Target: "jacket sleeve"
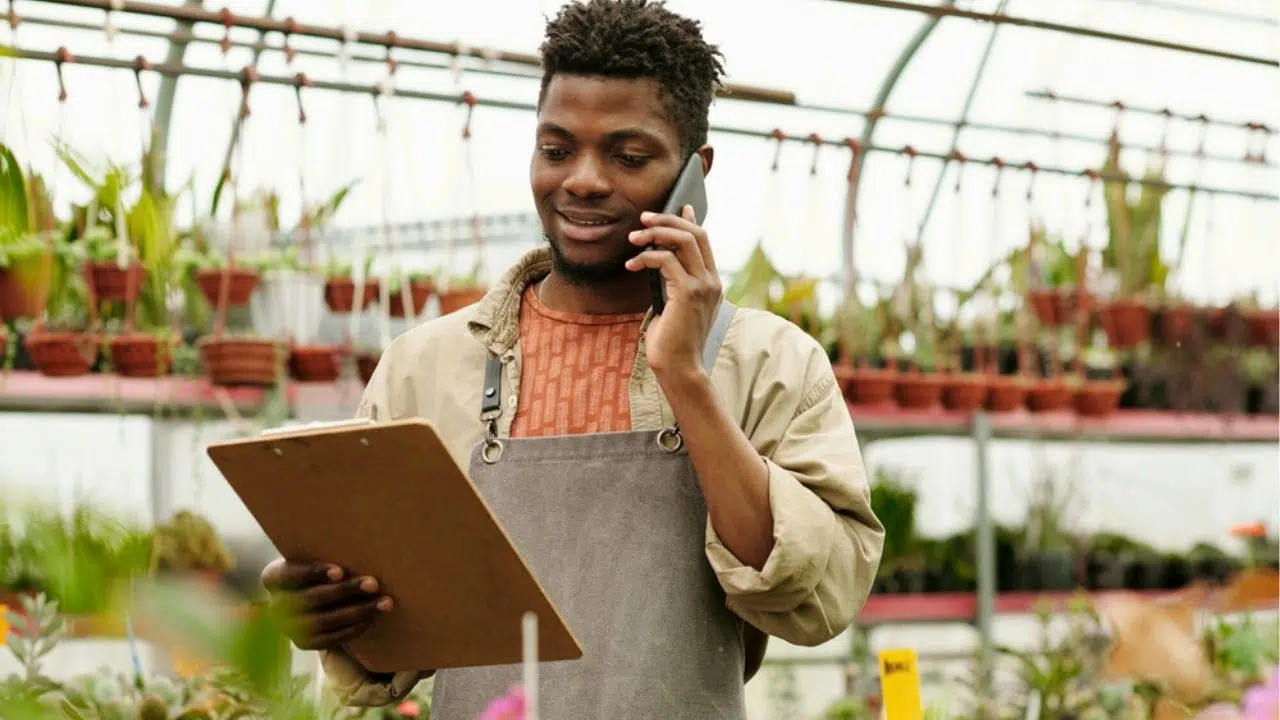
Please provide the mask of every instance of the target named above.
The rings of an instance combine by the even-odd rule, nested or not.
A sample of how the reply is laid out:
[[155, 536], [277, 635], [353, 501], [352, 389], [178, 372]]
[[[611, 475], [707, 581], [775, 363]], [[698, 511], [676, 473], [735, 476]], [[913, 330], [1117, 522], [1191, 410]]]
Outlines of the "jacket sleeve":
[[[435, 672], [410, 670], [393, 673], [375, 673], [366, 669], [343, 648], [319, 652], [326, 685], [342, 705], [354, 707], [371, 707], [387, 705], [407, 696], [420, 680], [431, 676]], [[390, 420], [388, 374], [385, 363], [379, 362], [361, 398], [355, 417], [381, 421]]]
[[774, 547], [760, 571], [740, 562], [719, 538], [708, 519], [706, 526], [706, 553], [726, 595], [728, 608], [763, 632], [794, 644], [811, 646], [823, 643], [849, 628], [868, 596], [881, 558], [884, 530], [870, 507], [869, 489], [850, 414], [825, 353], [815, 344], [798, 375], [804, 378], [790, 403], [778, 398], [766, 408], [754, 434], [768, 439], [754, 443], [769, 471], [769, 495], [774, 524]]

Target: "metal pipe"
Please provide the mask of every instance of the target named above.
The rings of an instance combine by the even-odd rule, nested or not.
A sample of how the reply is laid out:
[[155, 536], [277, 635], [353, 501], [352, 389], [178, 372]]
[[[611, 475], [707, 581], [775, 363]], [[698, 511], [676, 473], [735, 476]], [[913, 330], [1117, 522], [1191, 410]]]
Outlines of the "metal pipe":
[[[722, 99], [774, 105], [801, 110], [859, 117], [868, 120], [875, 118], [922, 125], [972, 129], [979, 131], [1038, 137], [1091, 144], [1103, 147], [1108, 146], [1109, 138], [1104, 136], [1046, 130], [1037, 128], [958, 120], [901, 113], [876, 112], [845, 107], [795, 101], [781, 103], [778, 99], [786, 95], [785, 91], [774, 91], [774, 95], [758, 98], [728, 96]], [[117, 30], [124, 35], [167, 40], [173, 43], [195, 43], [217, 45], [223, 41], [181, 30], [170, 32], [122, 27]], [[100, 32], [101, 24], [28, 16], [23, 16], [23, 23], [59, 28]], [[535, 79], [541, 76], [537, 70], [521, 66], [512, 69], [489, 67], [467, 69], [469, 73], [523, 79]], [[285, 52], [285, 47], [260, 40], [252, 42], [231, 40], [230, 47], [260, 52]], [[447, 71], [451, 69], [448, 63], [397, 57], [396, 62], [401, 66], [430, 70]], [[336, 60], [338, 53], [324, 50], [291, 47], [292, 52], [299, 56]], [[1258, 165], [1239, 157], [1205, 152], [1203, 160], [1215, 162]], [[348, 56], [352, 61], [385, 64], [385, 56], [350, 52]], [[1170, 157], [1201, 158], [1195, 149], [1168, 148], [1166, 154]], [[1157, 145], [1129, 142], [1123, 146], [1128, 149], [1152, 152], [1161, 150]], [[1269, 170], [1275, 166], [1265, 165]]]
[[998, 570], [995, 546], [995, 535], [990, 510], [990, 479], [987, 453], [992, 434], [989, 418], [984, 410], [977, 410], [972, 417], [972, 431], [976, 460], [976, 511], [975, 526], [977, 599], [976, 618], [979, 640], [977, 671], [976, 694], [979, 699], [979, 717], [986, 717], [985, 700], [991, 697], [992, 673], [994, 660], [993, 631], [997, 574]]
[[1212, 118], [1206, 116], [1175, 112], [1167, 108], [1156, 108], [1132, 105], [1118, 101], [1105, 101], [1077, 96], [1061, 95], [1048, 90], [1038, 91], [1026, 91], [1028, 97], [1087, 107], [1115, 109], [1119, 112], [1132, 113], [1151, 116], [1169, 117], [1185, 121], [1205, 123], [1211, 126], [1263, 132], [1269, 135], [1273, 135], [1277, 132], [1263, 123], [1248, 121], [1230, 121]]
[[[174, 105], [176, 97], [177, 77], [164, 77], [158, 88], [152, 132], [152, 142], [151, 146], [152, 156], [151, 173], [162, 188], [165, 184], [167, 165], [167, 149]], [[178, 39], [171, 39], [166, 58], [166, 63], [183, 63], [188, 43]], [[191, 6], [200, 6], [204, 0], [185, 0], [185, 4]], [[180, 28], [190, 29], [190, 25], [179, 25]]]
[[[277, 32], [287, 36], [303, 36], [321, 38], [342, 42], [348, 37], [343, 28], [304, 24], [287, 17], [282, 20], [266, 17], [237, 15], [226, 9], [216, 12], [203, 9], [126, 0], [120, 4], [122, 12], [147, 15], [189, 22], [218, 24], [226, 28], [241, 27], [257, 30], [262, 33]], [[352, 42], [379, 46], [389, 49], [407, 49], [510, 63], [541, 68], [541, 58], [536, 55], [502, 50], [466, 47], [459, 43], [450, 43], [403, 37], [392, 31], [382, 34], [359, 32], [350, 34]], [[727, 84], [719, 91], [722, 96], [782, 104], [795, 104], [794, 94], [788, 91], [737, 84]], [[112, 0], [37, 0], [45, 3], [106, 10], [112, 7]]]
[[[390, 94], [397, 97], [455, 104], [473, 103], [477, 106], [535, 112], [537, 107], [534, 103], [497, 99], [480, 99], [469, 93], [451, 94], [397, 88], [391, 88]], [[1122, 175], [1099, 173], [1097, 179], [1160, 187], [1173, 190], [1188, 190], [1195, 188], [1198, 192], [1254, 199], [1276, 199], [1274, 194], [1218, 187], [1164, 182], [1140, 177], [1131, 178]], [[148, 69], [163, 75], [186, 75], [241, 82], [244, 73], [174, 64], [158, 64]], [[1017, 163], [999, 159], [968, 157], [965, 162], [989, 166], [1001, 165], [1007, 170], [1019, 170], [1063, 175], [1084, 176], [1093, 171], [1039, 166], [1033, 163]], [[307, 88], [369, 95], [373, 96], [382, 92], [381, 86], [322, 80], [307, 79]], [[138, 61], [88, 56], [72, 56], [66, 62], [89, 66], [134, 70]], [[777, 132], [726, 126], [711, 126], [713, 132], [777, 141]], [[870, 145], [866, 151], [900, 154], [913, 154], [919, 158], [942, 160], [952, 158], [949, 154]], [[59, 63], [59, 53], [12, 48], [8, 51], [13, 57]], [[297, 87], [298, 77], [255, 74], [254, 83]], [[817, 138], [817, 144], [834, 147], [848, 147], [852, 141]], [[782, 141], [815, 143], [809, 135], [782, 135]]]
[[1280, 66], [1280, 61], [1272, 57], [1256, 56], [1132, 35], [1015, 16], [958, 9], [953, 7], [931, 6], [897, 0], [832, 0], [837, 2], [896, 10], [918, 12], [937, 17], [946, 16], [1022, 27], [1164, 49], [1248, 63], [1275, 67]]

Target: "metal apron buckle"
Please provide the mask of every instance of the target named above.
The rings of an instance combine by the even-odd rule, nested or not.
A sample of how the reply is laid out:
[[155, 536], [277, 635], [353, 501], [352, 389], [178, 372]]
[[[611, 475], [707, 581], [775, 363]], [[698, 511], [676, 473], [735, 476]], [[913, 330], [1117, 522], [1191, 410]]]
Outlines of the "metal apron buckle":
[[656, 436], [656, 442], [659, 448], [670, 455], [680, 451], [683, 447], [684, 441], [677, 425], [659, 430]]
[[501, 459], [504, 448], [504, 443], [498, 438], [497, 423], [496, 419], [489, 419], [486, 426], [484, 444], [481, 450], [480, 457], [487, 464], [491, 465], [496, 463]]

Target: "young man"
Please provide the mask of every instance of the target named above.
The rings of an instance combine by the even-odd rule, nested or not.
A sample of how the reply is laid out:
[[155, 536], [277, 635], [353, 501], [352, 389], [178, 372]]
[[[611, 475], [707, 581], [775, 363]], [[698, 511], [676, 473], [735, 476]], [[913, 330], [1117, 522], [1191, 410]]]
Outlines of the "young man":
[[[699, 24], [644, 0], [594, 0], [565, 7], [548, 26], [530, 185], [549, 246], [526, 254], [477, 305], [410, 330], [387, 348], [362, 400], [360, 414], [380, 421], [409, 417], [431, 418], [479, 488], [585, 648], [582, 660], [546, 664], [539, 697], [548, 718], [743, 718], [743, 684], [759, 666], [768, 634], [812, 646], [843, 632], [864, 602], [878, 565], [884, 531], [869, 507], [868, 488], [851, 420], [824, 350], [797, 327], [771, 314], [724, 304], [710, 240], [687, 208], [682, 216], [657, 214], [686, 159], [696, 153], [709, 171], [714, 155], [707, 141], [709, 107], [722, 72], [719, 52], [703, 40]], [[264, 584], [305, 613], [295, 643], [321, 652], [330, 685], [348, 705], [391, 703], [432, 671], [413, 667], [387, 676], [368, 673], [341, 649], [395, 602], [379, 594], [376, 578], [351, 577], [344, 568], [276, 562], [264, 571]], [[441, 670], [435, 677], [433, 719], [472, 718], [520, 677], [518, 667]], [[651, 314], [648, 272], [661, 272], [669, 299], [662, 315]]]

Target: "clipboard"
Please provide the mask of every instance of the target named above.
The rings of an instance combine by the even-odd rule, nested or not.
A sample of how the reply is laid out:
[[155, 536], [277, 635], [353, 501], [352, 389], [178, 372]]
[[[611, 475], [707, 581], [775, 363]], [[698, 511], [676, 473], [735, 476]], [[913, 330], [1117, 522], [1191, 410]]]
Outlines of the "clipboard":
[[363, 667], [375, 672], [440, 669], [521, 663], [522, 659], [521, 624], [525, 611], [536, 613], [539, 661], [580, 659], [583, 649], [476, 488], [446, 448], [432, 424], [422, 418], [381, 423], [346, 422], [317, 427], [271, 431], [263, 436], [211, 444], [207, 453], [283, 557], [295, 562], [333, 562], [355, 575], [375, 576], [396, 605], [345, 648]]

